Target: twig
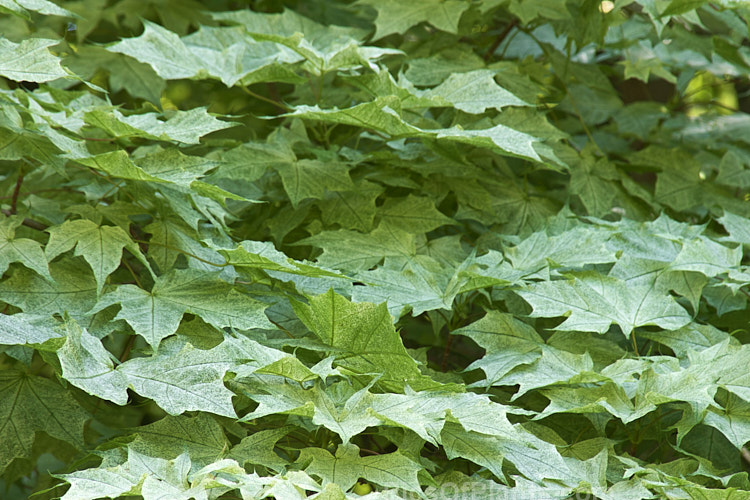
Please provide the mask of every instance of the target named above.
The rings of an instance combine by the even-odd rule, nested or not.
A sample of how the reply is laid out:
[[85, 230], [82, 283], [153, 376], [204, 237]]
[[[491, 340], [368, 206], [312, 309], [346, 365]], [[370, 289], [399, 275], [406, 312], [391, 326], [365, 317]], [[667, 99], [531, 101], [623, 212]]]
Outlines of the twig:
[[741, 455], [744, 460], [749, 464], [750, 464], [750, 450], [748, 450], [748, 448], [743, 446], [741, 449]]
[[635, 355], [638, 357], [640, 357], [640, 356], [636, 339], [634, 331], [632, 332], [631, 333], [631, 337]]
[[135, 334], [130, 336], [123, 350], [118, 359], [122, 364], [129, 356], [135, 341], [136, 336]]
[[496, 38], [484, 56], [484, 61], [487, 62], [489, 61], [496, 50], [512, 30], [512, 29], [518, 25], [518, 19], [513, 19], [505, 28]]
[[18, 176], [12, 196], [11, 203], [10, 213], [14, 215], [17, 213], [17, 203], [22, 183], [23, 183], [24, 177], [23, 171], [20, 171]]
[[256, 93], [252, 91], [246, 86], [242, 85], [240, 88], [249, 95], [255, 98], [271, 104], [278, 108], [282, 113], [290, 112], [292, 108], [291, 108], [282, 102], [276, 101]]
[[445, 347], [443, 353], [441, 364], [441, 371], [446, 373], [447, 369], [448, 358], [451, 350], [451, 346], [454, 338], [452, 334], [449, 332]]

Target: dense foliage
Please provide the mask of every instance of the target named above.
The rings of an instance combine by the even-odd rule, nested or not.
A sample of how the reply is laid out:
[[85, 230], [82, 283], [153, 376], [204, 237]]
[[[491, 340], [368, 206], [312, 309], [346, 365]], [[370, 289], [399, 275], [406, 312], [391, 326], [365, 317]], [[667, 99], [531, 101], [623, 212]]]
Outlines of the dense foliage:
[[427, 0], [291, 1], [84, 0], [0, 0], [0, 308], [0, 497], [84, 499], [126, 496], [154, 499], [450, 498], [749, 499], [750, 423], [750, 271], [745, 251], [750, 245], [750, 7], [736, 0]]

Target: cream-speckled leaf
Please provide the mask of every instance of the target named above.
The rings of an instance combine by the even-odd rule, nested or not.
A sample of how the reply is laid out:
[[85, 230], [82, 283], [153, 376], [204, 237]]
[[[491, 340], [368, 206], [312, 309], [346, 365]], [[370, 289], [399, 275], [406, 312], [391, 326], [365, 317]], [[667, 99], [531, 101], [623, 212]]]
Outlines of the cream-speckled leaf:
[[74, 255], [83, 257], [92, 269], [100, 291], [104, 285], [106, 278], [119, 267], [122, 256], [123, 249], [127, 247], [130, 252], [144, 260], [138, 248], [132, 241], [129, 235], [119, 227], [113, 226], [100, 226], [88, 219], [69, 220], [61, 225], [49, 229], [50, 238], [45, 248], [46, 257], [50, 262], [59, 255], [75, 247]]
[[[117, 372], [127, 380], [130, 387], [139, 394], [153, 400], [170, 415], [177, 415], [189, 411], [198, 410], [230, 417], [236, 416], [232, 403], [233, 393], [223, 385], [223, 379], [228, 371], [240, 371], [247, 372], [286, 356], [283, 352], [264, 347], [251, 340], [226, 337], [218, 346], [208, 350], [197, 349], [179, 336], [163, 342], [157, 354], [147, 357], [132, 359], [117, 367]], [[245, 365], [241, 370], [239, 365]]]
[[61, 333], [55, 330], [54, 323], [50, 324], [50, 320], [45, 316], [38, 316], [30, 314], [20, 313], [19, 314], [9, 315], [4, 314], [0, 315], [0, 344], [7, 345], [41, 344], [51, 339], [58, 339], [65, 336]]
[[60, 41], [41, 38], [32, 38], [26, 39], [17, 44], [0, 37], [0, 75], [12, 80], [18, 81], [45, 82], [68, 76], [68, 74], [60, 64], [60, 59], [50, 53], [49, 47], [56, 45]]
[[505, 154], [540, 161], [540, 157], [534, 148], [535, 143], [541, 144], [541, 139], [500, 124], [488, 128], [467, 130], [459, 126], [440, 129], [423, 129], [406, 122], [400, 114], [400, 100], [394, 96], [390, 97], [379, 97], [373, 101], [346, 108], [321, 109], [317, 106], [298, 106], [287, 116], [296, 116], [304, 119], [324, 121], [330, 123], [337, 123], [373, 129], [395, 138], [411, 137], [418, 138], [435, 139], [446, 142], [455, 142], [490, 149]]
[[321, 75], [331, 71], [355, 68], [363, 66], [373, 68], [376, 61], [384, 56], [402, 54], [401, 50], [371, 46], [362, 46], [359, 40], [364, 34], [361, 29], [338, 26], [324, 26], [291, 10], [269, 14], [246, 9], [212, 14], [214, 19], [243, 26], [253, 39], [260, 42], [273, 42], [294, 52], [307, 60], [302, 67], [316, 75]]
[[128, 55], [142, 62], [150, 64], [160, 77], [167, 79], [189, 78], [196, 75], [201, 65], [201, 60], [191, 52], [180, 39], [178, 35], [150, 21], [144, 21], [144, 31], [139, 37], [125, 39], [110, 46], [108, 50]]
[[443, 100], [448, 104], [468, 113], [481, 114], [487, 109], [492, 108], [499, 110], [507, 106], [528, 106], [529, 104], [517, 97], [509, 91], [498, 85], [494, 79], [494, 72], [489, 70], [477, 70], [471, 72], [452, 74], [442, 83], [436, 87], [424, 93], [421, 97]]
[[555, 329], [562, 330], [577, 330], [603, 333], [607, 331], [611, 324], [617, 324], [625, 335], [629, 336], [633, 329], [638, 326], [655, 325], [667, 329], [677, 329], [688, 324], [692, 319], [685, 309], [675, 302], [673, 298], [652, 285], [647, 284], [629, 285], [623, 281], [590, 272], [570, 274], [570, 279], [536, 283], [516, 292], [533, 307], [532, 317], [550, 317], [567, 316], [566, 320]]
[[233, 286], [218, 278], [215, 273], [209, 273], [192, 270], [181, 270], [159, 277], [150, 292], [133, 285], [121, 285], [112, 292], [103, 295], [95, 309], [100, 310], [118, 303], [121, 308], [117, 318], [126, 320], [137, 333], [144, 337], [152, 347], [156, 348], [162, 339], [175, 333], [184, 313], [189, 312], [199, 316], [205, 321], [219, 328], [229, 327], [242, 329], [257, 328], [274, 328], [263, 312], [267, 305], [252, 298], [236, 290]]
[[68, 10], [63, 8], [52, 2], [47, 0], [0, 0], [0, 10], [6, 9], [12, 13], [25, 18], [29, 18], [29, 11], [47, 15], [52, 15], [70, 17], [75, 17], [75, 14]]
[[115, 370], [111, 354], [105, 349], [100, 340], [82, 328], [72, 318], [66, 318], [65, 325], [66, 342], [57, 352], [62, 370], [62, 377], [75, 386], [97, 397], [123, 405], [128, 402], [127, 386], [128, 382], [123, 374]]
[[39, 242], [26, 238], [15, 238], [16, 229], [22, 224], [23, 220], [17, 217], [8, 217], [0, 221], [0, 274], [4, 274], [10, 264], [14, 262], [18, 262], [35, 271], [41, 275], [52, 280], [44, 253]]

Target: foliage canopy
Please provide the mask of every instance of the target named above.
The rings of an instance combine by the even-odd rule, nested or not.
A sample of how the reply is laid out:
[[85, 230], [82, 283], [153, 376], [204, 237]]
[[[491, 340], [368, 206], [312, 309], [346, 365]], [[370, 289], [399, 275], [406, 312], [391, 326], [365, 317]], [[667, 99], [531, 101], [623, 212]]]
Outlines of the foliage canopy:
[[750, 6], [733, 0], [442, 0], [276, 1], [92, 0], [0, 0], [0, 308], [0, 486], [3, 498], [90, 499], [138, 495], [145, 499], [462, 498], [468, 491], [479, 498], [734, 499], [750, 498], [746, 444], [750, 441], [750, 271], [745, 251], [750, 243]]

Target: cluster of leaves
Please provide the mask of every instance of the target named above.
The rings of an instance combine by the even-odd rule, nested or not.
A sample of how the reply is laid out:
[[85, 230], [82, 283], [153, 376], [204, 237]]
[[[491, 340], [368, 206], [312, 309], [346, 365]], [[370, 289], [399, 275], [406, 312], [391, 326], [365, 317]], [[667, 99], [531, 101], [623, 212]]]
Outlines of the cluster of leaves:
[[136, 495], [147, 499], [320, 499], [475, 498], [750, 499], [746, 443], [750, 440], [750, 271], [744, 251], [750, 243], [749, 7], [733, 0], [429, 0], [287, 1], [83, 0], [0, 0], [0, 127], [0, 495], [6, 498], [90, 499]]

